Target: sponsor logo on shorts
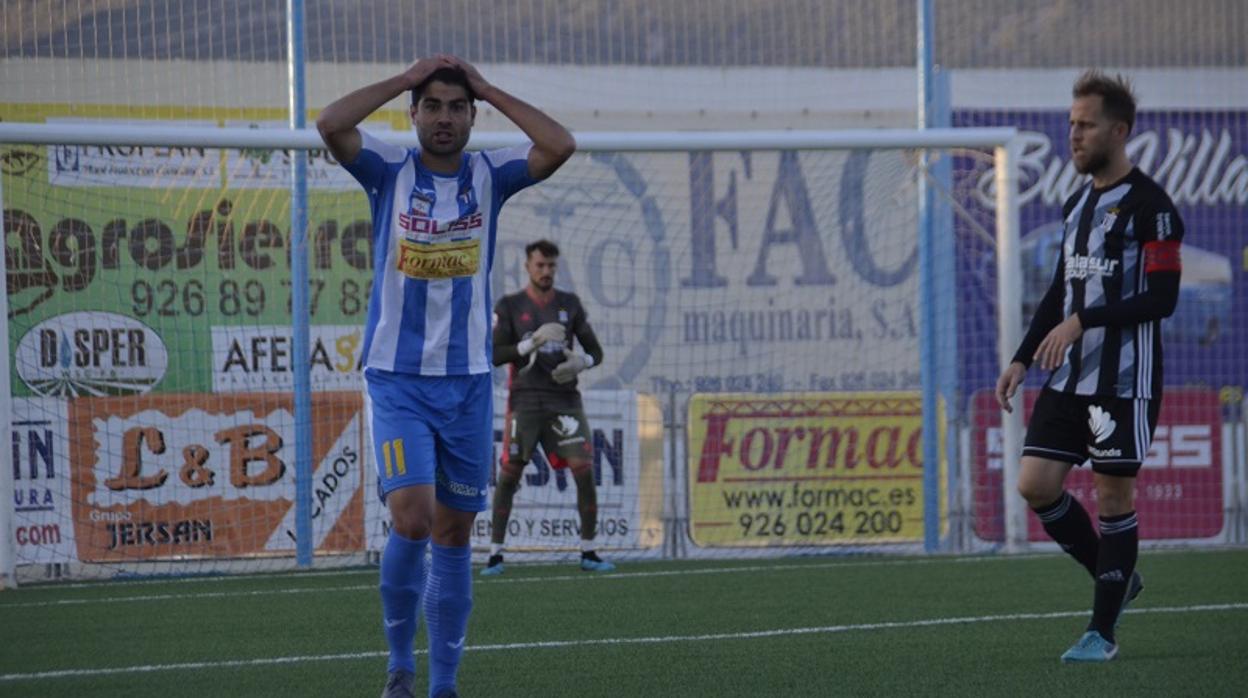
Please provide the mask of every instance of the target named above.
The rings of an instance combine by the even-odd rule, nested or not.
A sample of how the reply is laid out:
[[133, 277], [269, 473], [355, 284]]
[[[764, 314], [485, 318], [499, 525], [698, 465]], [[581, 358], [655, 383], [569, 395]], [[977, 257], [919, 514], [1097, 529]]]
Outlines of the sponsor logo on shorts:
[[472, 485], [453, 481], [440, 469], [436, 470], [436, 477], [438, 484], [453, 494], [468, 497], [477, 497], [483, 494], [482, 490]]
[[1089, 418], [1088, 423], [1097, 444], [1106, 440], [1113, 432], [1117, 423], [1113, 420], [1108, 412], [1099, 406], [1095, 405], [1089, 405]]
[[1093, 447], [1089, 447], [1089, 453], [1096, 458], [1118, 458], [1122, 457], [1122, 453], [1121, 449], [1098, 449]]
[[579, 431], [579, 422], [574, 416], [568, 415], [559, 415], [555, 423], [552, 427], [555, 432], [559, 435], [565, 437], [571, 436]]

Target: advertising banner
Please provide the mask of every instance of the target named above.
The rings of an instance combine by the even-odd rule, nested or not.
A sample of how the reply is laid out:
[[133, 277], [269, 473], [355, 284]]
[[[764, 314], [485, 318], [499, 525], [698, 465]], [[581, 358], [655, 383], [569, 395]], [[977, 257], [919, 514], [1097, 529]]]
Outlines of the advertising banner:
[[[916, 162], [906, 151], [579, 153], [554, 177], [511, 198], [501, 214], [491, 282], [495, 295], [524, 287], [524, 246], [542, 236], [562, 246], [557, 286], [580, 294], [606, 352], [605, 362], [586, 377], [590, 387], [662, 393], [914, 390], [919, 389]], [[211, 392], [232, 383], [269, 385], [233, 364], [227, 377], [210, 359], [215, 328], [288, 326], [290, 306], [289, 195], [282, 184], [282, 152], [215, 152], [200, 158], [176, 149], [62, 149], [7, 146], [2, 161], [12, 351], [40, 323], [75, 312], [111, 313], [141, 323], [163, 343], [170, 364], [149, 390], [158, 393]], [[1188, 225], [1179, 308], [1163, 326], [1171, 384], [1248, 385], [1248, 363], [1229, 360], [1248, 340], [1248, 287], [1244, 282], [1242, 221], [1248, 200], [1248, 112], [1206, 111], [1141, 111], [1128, 150], [1134, 160], [1168, 189]], [[373, 273], [371, 216], [363, 192], [320, 154], [309, 200], [311, 324], [340, 329], [364, 324]], [[980, 153], [953, 156], [960, 381], [968, 394], [995, 381], [997, 366], [991, 160]], [[958, 126], [1018, 125], [1023, 131], [1021, 214], [1025, 322], [1052, 277], [1055, 227], [1063, 200], [1082, 182], [1068, 159], [1066, 110], [955, 110]], [[87, 183], [61, 162], [75, 160], [122, 173]], [[212, 176], [182, 172], [187, 162], [207, 159], [217, 168]], [[42, 394], [15, 369], [11, 380], [18, 396]], [[331, 366], [340, 362], [338, 346], [324, 345]], [[272, 127], [274, 118], [229, 123]], [[38, 367], [36, 381], [62, 369]]]
[[[289, 150], [260, 148], [224, 150], [190, 147], [129, 146], [49, 146], [47, 154], [47, 173], [50, 184], [67, 187], [204, 188], [257, 189], [288, 189], [290, 185], [291, 154]], [[308, 150], [307, 183], [311, 190], [353, 190], [359, 187], [356, 182], [332, 157], [325, 148]], [[267, 129], [289, 129], [289, 122], [276, 120], [242, 120], [230, 119], [221, 124], [231, 128]], [[51, 117], [46, 120], [49, 124], [100, 123], [99, 118]], [[217, 125], [216, 121], [182, 120], [177, 125], [188, 127], [212, 127]], [[134, 126], [150, 123], [144, 119], [110, 120], [109, 124]], [[369, 130], [384, 132], [385, 124], [369, 124]]]
[[[915, 164], [903, 151], [773, 152], [578, 154], [555, 176], [510, 198], [500, 217], [491, 284], [495, 296], [524, 287], [524, 245], [544, 236], [562, 247], [556, 285], [580, 295], [607, 357], [586, 379], [589, 387], [662, 393], [918, 389]], [[71, 313], [103, 313], [142, 324], [152, 347], [159, 338], [167, 364], [140, 372], [141, 392], [180, 394], [232, 390], [282, 390], [282, 337], [252, 353], [251, 341], [268, 329], [290, 326], [289, 206], [283, 152], [178, 148], [40, 147], [12, 145], [2, 149], [11, 349], [41, 324]], [[333, 329], [324, 337], [326, 390], [343, 388], [341, 328], [364, 326], [374, 270], [371, 217], [364, 191], [322, 153], [314, 153], [309, 176], [310, 324]], [[39, 395], [49, 375], [67, 372], [55, 364], [12, 371], [17, 396]], [[109, 396], [94, 373], [74, 385], [79, 395]], [[38, 332], [26, 341], [37, 350], [54, 349]], [[273, 118], [229, 123], [269, 129]], [[385, 125], [368, 125], [384, 139]], [[119, 106], [119, 123], [132, 121]]]
[[693, 541], [702, 547], [861, 544], [922, 541], [924, 517], [921, 398], [917, 393], [787, 393], [770, 396], [694, 394], [689, 404], [689, 467], [690, 527]]
[[[291, 326], [225, 326], [212, 328], [213, 391], [222, 393], [243, 392], [281, 392], [293, 390], [293, 340]], [[310, 329], [309, 361], [311, 368], [310, 384], [313, 390], [364, 390], [361, 367], [364, 327], [355, 325], [327, 326], [314, 325]]]
[[[295, 484], [293, 400], [289, 394], [241, 395], [156, 395], [122, 398], [81, 398], [70, 402], [69, 427], [73, 473], [72, 502], [79, 560], [92, 562], [291, 553], [295, 548]], [[313, 547], [323, 551], [363, 550], [363, 437], [360, 393], [319, 393], [313, 396]]]
[[[1167, 388], [1150, 450], [1137, 479], [1135, 502], [1141, 539], [1153, 540], [1210, 538], [1222, 533], [1224, 522], [1224, 480], [1221, 407], [1218, 393], [1207, 389]], [[991, 390], [978, 391], [973, 400], [971, 445], [975, 534], [983, 540], [1002, 540], [1003, 525], [1001, 411]], [[1089, 463], [1072, 470], [1066, 481], [1066, 489], [1082, 502], [1092, 516], [1096, 516], [1096, 491]], [[1037, 517], [1028, 514], [1028, 534], [1031, 541], [1049, 541]], [[1040, 390], [1028, 389], [1023, 396], [1024, 420], [1030, 419], [1031, 411]]]
[[[251, 344], [254, 338], [271, 328], [291, 325], [290, 198], [286, 177], [278, 177], [285, 152], [184, 148], [9, 145], [2, 152], [4, 223], [12, 381], [14, 396], [57, 395], [182, 394], [219, 391], [289, 390], [288, 356], [282, 364], [283, 337], [275, 337], [271, 347]], [[337, 343], [340, 328], [362, 327], [370, 290], [372, 231], [366, 197], [347, 173], [318, 151], [310, 168], [309, 303], [313, 325], [335, 328], [316, 358], [324, 372], [321, 389], [346, 389], [344, 376], [355, 372], [336, 368], [352, 350]], [[239, 341], [214, 367], [214, 343], [223, 339]]]
[[161, 337], [142, 322], [119, 314], [104, 312], [72, 312], [51, 317], [30, 329], [19, 339], [14, 365], [22, 381], [36, 394], [57, 397], [75, 397], [81, 395], [122, 395], [146, 393], [163, 380], [168, 367], [168, 352]]
[[77, 557], [71, 505], [71, 481], [67, 401], [47, 398], [31, 398], [12, 400], [11, 441], [14, 479], [13, 506], [17, 565], [71, 562]]
[[[597, 496], [598, 515], [596, 540], [600, 550], [647, 549], [662, 545], [663, 475], [663, 427], [660, 406], [653, 397], [626, 391], [591, 391], [583, 391], [583, 405], [593, 436], [594, 454], [593, 467]], [[514, 500], [506, 540], [508, 550], [562, 551], [579, 549], [580, 523], [576, 502], [576, 486], [568, 469], [554, 469], [539, 447], [526, 468]], [[369, 455], [370, 475], [367, 479], [368, 541], [370, 550], [383, 550], [390, 528], [389, 514], [376, 495], [374, 454]], [[498, 465], [503, 454], [503, 434], [506, 394], [496, 391], [493, 471], [486, 499], [492, 504]], [[489, 546], [491, 531], [491, 511], [486, 511], [477, 516], [472, 535], [472, 545], [480, 550]]]

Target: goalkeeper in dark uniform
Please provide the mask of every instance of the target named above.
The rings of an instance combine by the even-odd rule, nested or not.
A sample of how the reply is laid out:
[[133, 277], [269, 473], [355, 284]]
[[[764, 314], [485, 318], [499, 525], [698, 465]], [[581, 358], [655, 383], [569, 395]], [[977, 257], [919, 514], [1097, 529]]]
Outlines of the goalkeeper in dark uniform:
[[[491, 554], [482, 576], [502, 575], [504, 541], [513, 501], [524, 468], [539, 442], [553, 468], [570, 468], [576, 486], [581, 538], [581, 570], [606, 573], [615, 569], [613, 564], [598, 557], [595, 550], [597, 504], [593, 470], [593, 442], [577, 386], [577, 374], [601, 363], [604, 355], [577, 295], [553, 288], [559, 250], [554, 243], [542, 239], [526, 246], [525, 268], [531, 281], [524, 290], [501, 298], [495, 308], [493, 363], [497, 366], [510, 364], [508, 408], [504, 428], [504, 449], [493, 502]], [[581, 345], [579, 351], [574, 348], [573, 338]]]

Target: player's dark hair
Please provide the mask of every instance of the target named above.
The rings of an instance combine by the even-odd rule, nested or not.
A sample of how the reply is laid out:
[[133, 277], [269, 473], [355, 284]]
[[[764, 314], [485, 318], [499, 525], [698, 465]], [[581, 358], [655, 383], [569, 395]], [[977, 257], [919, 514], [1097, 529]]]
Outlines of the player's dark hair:
[[1126, 123], [1130, 134], [1134, 124], [1136, 112], [1136, 99], [1129, 81], [1119, 73], [1111, 77], [1098, 69], [1089, 69], [1081, 75], [1075, 83], [1072, 92], [1075, 98], [1097, 95], [1102, 96], [1102, 111], [1110, 119]]
[[428, 77], [410, 90], [411, 98], [411, 105], [415, 106], [419, 101], [424, 91], [430, 83], [437, 81], [447, 84], [461, 86], [465, 91], [471, 103], [478, 99], [471, 87], [465, 73], [460, 68], [444, 67], [436, 70]]
[[550, 241], [545, 239], [540, 239], [526, 245], [525, 249], [526, 259], [532, 256], [533, 251], [538, 251], [545, 257], [550, 258], [554, 258], [558, 257], [560, 253], [557, 245]]

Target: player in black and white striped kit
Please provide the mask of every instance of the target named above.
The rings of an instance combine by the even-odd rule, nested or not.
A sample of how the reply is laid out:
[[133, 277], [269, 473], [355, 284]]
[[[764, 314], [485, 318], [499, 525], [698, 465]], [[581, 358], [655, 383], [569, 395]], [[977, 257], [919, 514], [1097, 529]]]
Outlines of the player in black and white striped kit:
[[[1138, 553], [1138, 529], [1134, 506], [1135, 477], [1148, 451], [1159, 413], [1163, 383], [1160, 321], [1172, 314], [1178, 301], [1183, 223], [1165, 190], [1128, 161], [1125, 146], [1135, 119], [1136, 101], [1127, 81], [1089, 70], [1074, 84], [1070, 123], [1072, 159], [1078, 173], [1091, 175], [1091, 181], [1065, 203], [1062, 248], [1053, 282], [1043, 299], [1010, 366], [1001, 374], [996, 391], [1001, 408], [1011, 412], [1010, 401], [1034, 360], [1051, 373], [1034, 407], [1022, 455], [1019, 489], [1052, 538], [1094, 576], [1095, 588], [1092, 618], [1083, 637], [1062, 656], [1062, 661], [1108, 661], [1118, 653], [1114, 630], [1122, 610], [1144, 587], [1135, 567]], [[1091, 460], [1099, 510], [1099, 537], [1085, 509], [1062, 486], [1072, 466]]]

